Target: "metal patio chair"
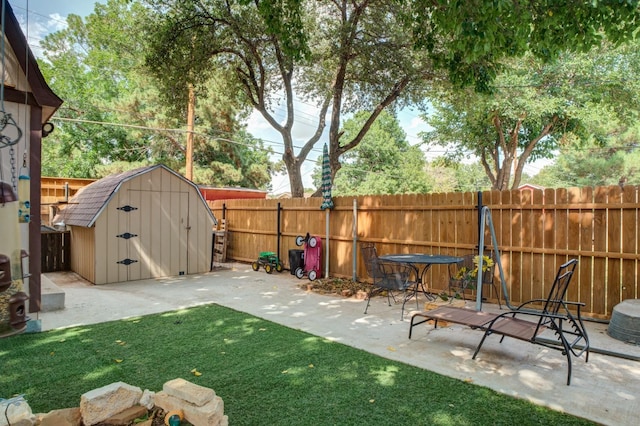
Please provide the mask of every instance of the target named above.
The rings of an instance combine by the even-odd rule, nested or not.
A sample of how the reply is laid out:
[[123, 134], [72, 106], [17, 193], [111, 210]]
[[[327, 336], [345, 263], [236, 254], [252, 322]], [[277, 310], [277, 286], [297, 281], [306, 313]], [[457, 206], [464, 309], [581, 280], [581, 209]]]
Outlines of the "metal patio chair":
[[[449, 295], [453, 293], [453, 297], [460, 296], [463, 300], [465, 290], [469, 288], [475, 288], [477, 282], [475, 278], [471, 279], [472, 280], [460, 278], [460, 273], [464, 267], [464, 271], [472, 271], [476, 266], [473, 259], [478, 255], [474, 254], [470, 254], [462, 256], [462, 261], [449, 265]], [[499, 292], [495, 280], [495, 260], [492, 255], [491, 257], [493, 264], [482, 273], [482, 285], [492, 285], [496, 295], [500, 309], [502, 309]]]
[[401, 320], [404, 318], [405, 303], [413, 297], [416, 297], [416, 308], [418, 306], [416, 281], [411, 280], [412, 274], [415, 275], [415, 270], [411, 265], [394, 262], [387, 262], [381, 261], [378, 257], [375, 245], [370, 243], [362, 243], [361, 250], [368, 276], [374, 281], [367, 295], [367, 302], [364, 313], [367, 313], [371, 298], [376, 294], [386, 292], [389, 306], [391, 306], [391, 298], [397, 303], [395, 295], [400, 294], [402, 301]]

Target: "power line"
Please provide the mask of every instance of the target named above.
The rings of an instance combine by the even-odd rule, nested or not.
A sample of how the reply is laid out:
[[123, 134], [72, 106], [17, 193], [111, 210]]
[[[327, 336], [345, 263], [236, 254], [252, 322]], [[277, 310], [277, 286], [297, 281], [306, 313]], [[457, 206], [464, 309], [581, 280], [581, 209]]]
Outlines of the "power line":
[[[188, 133], [186, 129], [164, 128], [152, 127], [148, 126], [127, 124], [110, 122], [105, 122], [93, 120], [79, 119], [60, 117], [52, 117], [53, 121], [58, 120], [58, 121], [90, 124], [128, 128], [158, 132]], [[211, 140], [218, 140], [259, 150], [269, 153], [284, 155], [284, 153], [269, 149], [258, 147], [247, 143], [225, 138], [214, 136], [199, 132], [192, 132], [196, 135]], [[309, 161], [315, 163], [316, 159], [305, 158], [305, 162]], [[322, 152], [320, 149], [314, 148], [310, 151]], [[298, 146], [293, 146], [296, 148], [302, 148]], [[223, 132], [227, 134], [231, 132]]]

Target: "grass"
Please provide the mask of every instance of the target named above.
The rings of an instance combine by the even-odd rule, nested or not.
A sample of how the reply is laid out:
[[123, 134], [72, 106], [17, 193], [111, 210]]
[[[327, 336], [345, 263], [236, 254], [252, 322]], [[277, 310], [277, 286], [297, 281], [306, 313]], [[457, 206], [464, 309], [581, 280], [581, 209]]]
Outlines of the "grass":
[[494, 392], [489, 389], [447, 377], [372, 354], [216, 305], [207, 306], [94, 325], [15, 336], [0, 340], [0, 399], [23, 393], [34, 412], [78, 406], [82, 393], [118, 381], [154, 391], [160, 391], [164, 382], [179, 377], [213, 389], [223, 400], [231, 425], [525, 425], [541, 424], [584, 425], [593, 423]]

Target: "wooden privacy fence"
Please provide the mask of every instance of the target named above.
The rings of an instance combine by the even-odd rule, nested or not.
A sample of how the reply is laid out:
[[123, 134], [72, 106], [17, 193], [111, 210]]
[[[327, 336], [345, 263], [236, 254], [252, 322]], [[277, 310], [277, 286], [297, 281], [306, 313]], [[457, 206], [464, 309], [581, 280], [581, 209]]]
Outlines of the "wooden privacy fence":
[[[337, 197], [329, 218], [329, 263], [331, 276], [366, 279], [366, 274], [358, 251], [360, 242], [374, 242], [380, 254], [417, 252], [462, 255], [476, 251], [478, 236], [478, 200], [490, 207], [510, 299], [513, 304], [533, 298], [545, 297], [560, 264], [571, 258], [577, 258], [579, 263], [568, 299], [586, 303], [584, 312], [593, 317], [607, 318], [616, 304], [626, 299], [639, 298], [638, 271], [640, 267], [638, 240], [640, 239], [638, 186], [614, 187], [532, 190], [472, 193], [423, 194], [353, 197]], [[323, 239], [323, 252], [326, 248], [325, 212], [320, 210], [321, 198], [276, 200], [231, 200], [210, 202], [210, 206], [217, 218], [225, 218], [229, 235], [227, 255], [229, 259], [248, 262], [256, 260], [261, 251], [278, 251], [282, 262], [289, 267], [288, 250], [302, 249], [295, 244], [296, 236], [310, 233]], [[434, 289], [444, 289], [447, 281], [447, 269], [436, 265], [430, 269], [428, 279]], [[485, 229], [485, 241], [491, 243], [489, 232]], [[497, 296], [492, 290], [487, 296], [494, 301]]]
[[69, 178], [48, 177], [41, 177], [41, 211], [40, 211], [42, 223], [52, 226], [51, 221], [57, 212], [60, 203], [67, 203], [71, 197], [77, 193], [77, 191], [95, 181], [95, 179]]
[[58, 231], [43, 231], [41, 234], [41, 270], [43, 273], [47, 272], [66, 271], [70, 270], [70, 245], [71, 237], [69, 231], [60, 232]]

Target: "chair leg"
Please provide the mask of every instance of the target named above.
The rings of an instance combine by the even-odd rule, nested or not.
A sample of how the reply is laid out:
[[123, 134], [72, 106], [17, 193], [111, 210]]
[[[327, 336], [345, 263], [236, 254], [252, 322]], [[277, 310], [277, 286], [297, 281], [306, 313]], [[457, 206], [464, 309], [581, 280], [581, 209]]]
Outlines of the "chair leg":
[[472, 359], [475, 359], [481, 348], [486, 338], [490, 333], [490, 332], [488, 329], [484, 334], [475, 351], [472, 357]]
[[434, 320], [434, 329], [438, 327], [437, 326], [438, 319], [426, 318], [418, 322], [414, 322], [415, 318], [420, 315], [413, 315], [411, 319], [409, 334], [409, 339], [411, 339], [413, 326], [414, 327], [429, 321]]
[[369, 295], [367, 297], [367, 302], [364, 312], [364, 314], [367, 314], [367, 312], [370, 302], [371, 297], [371, 293], [369, 293]]
[[502, 309], [500, 299], [500, 294], [498, 292], [497, 287], [495, 283], [492, 283], [494, 290], [496, 294], [496, 296], [498, 300], [499, 305], [499, 309]]
[[402, 321], [404, 317], [404, 311], [407, 300], [411, 297], [407, 295], [406, 288], [403, 292], [403, 302], [401, 312], [401, 316], [400, 320]]
[[370, 304], [371, 299], [375, 293], [377, 293], [379, 290], [375, 288], [372, 287], [368, 294], [367, 299], [367, 303], [364, 312], [364, 314], [367, 314], [367, 311]]
[[572, 370], [572, 364], [571, 355], [570, 351], [567, 351], [566, 354], [568, 364], [567, 383], [568, 387], [570, 385]]

